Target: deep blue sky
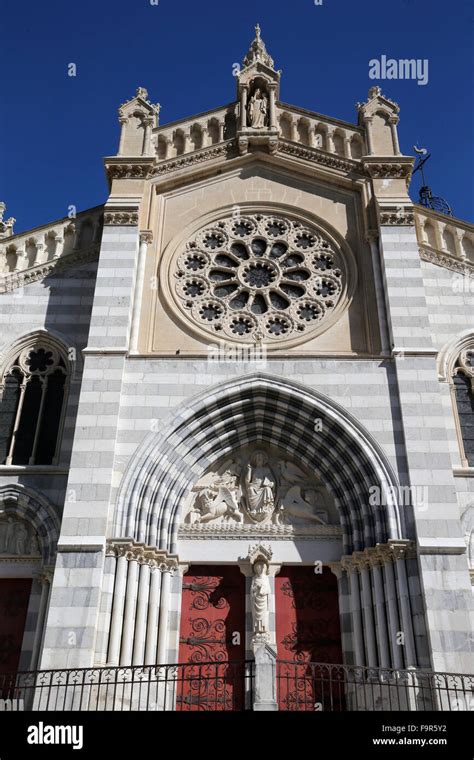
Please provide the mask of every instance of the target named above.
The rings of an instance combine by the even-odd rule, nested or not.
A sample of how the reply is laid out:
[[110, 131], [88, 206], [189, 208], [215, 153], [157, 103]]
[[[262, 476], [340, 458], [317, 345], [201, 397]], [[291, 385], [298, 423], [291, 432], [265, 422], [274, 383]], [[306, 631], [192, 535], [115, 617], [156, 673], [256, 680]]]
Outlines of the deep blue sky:
[[[234, 3], [215, 0], [160, 0], [156, 7], [147, 0], [1, 0], [0, 5], [0, 48], [2, 116], [0, 120], [0, 199], [7, 202], [7, 214], [17, 218], [16, 232], [62, 217], [71, 203], [81, 210], [104, 202], [108, 194], [101, 158], [116, 153], [118, 142], [117, 106], [133, 95], [138, 84], [148, 88], [151, 100], [162, 103], [161, 124], [224, 104], [236, 97], [231, 64], [241, 61], [252, 39], [255, 22], [259, 20], [266, 45], [282, 75], [281, 100], [339, 118], [355, 122], [355, 102], [366, 98], [368, 87], [376, 83], [368, 78], [368, 60], [381, 57], [429, 59], [429, 84], [420, 87], [415, 81], [380, 81], [384, 93], [401, 105], [400, 139], [403, 152], [411, 154], [413, 144], [428, 146], [433, 155], [426, 174], [435, 194], [446, 196], [459, 218], [472, 219], [473, 128], [473, 54], [474, 6], [465, 0], [327, 0], [315, 7], [314, 0], [240, 0]], [[76, 62], [77, 78], [67, 77], [67, 64]], [[416, 200], [419, 181], [416, 177], [411, 192]]]

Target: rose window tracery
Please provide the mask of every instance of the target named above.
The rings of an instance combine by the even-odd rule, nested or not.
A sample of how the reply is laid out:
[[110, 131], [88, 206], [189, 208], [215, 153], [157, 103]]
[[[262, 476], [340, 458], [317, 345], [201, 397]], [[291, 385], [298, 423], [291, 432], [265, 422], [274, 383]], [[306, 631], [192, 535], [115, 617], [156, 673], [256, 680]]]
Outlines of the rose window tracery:
[[173, 286], [179, 307], [194, 324], [218, 337], [250, 342], [260, 339], [274, 341], [309, 334], [317, 329], [328, 319], [340, 301], [345, 291], [347, 276], [345, 261], [340, 249], [320, 231], [296, 220], [268, 214], [255, 214], [242, 217], [224, 219], [201, 230], [188, 242], [178, 258], [172, 277]]

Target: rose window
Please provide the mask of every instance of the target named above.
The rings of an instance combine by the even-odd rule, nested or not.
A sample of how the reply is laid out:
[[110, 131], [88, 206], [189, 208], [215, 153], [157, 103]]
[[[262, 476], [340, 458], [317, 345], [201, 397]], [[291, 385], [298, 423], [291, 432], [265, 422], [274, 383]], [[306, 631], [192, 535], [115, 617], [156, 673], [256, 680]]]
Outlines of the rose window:
[[179, 257], [172, 278], [174, 291], [180, 308], [192, 322], [209, 333], [239, 341], [253, 342], [260, 339], [274, 341], [302, 336], [320, 330], [340, 302], [345, 291], [347, 278], [345, 261], [341, 250], [317, 229], [294, 220], [262, 213], [239, 218], [231, 217], [209, 226], [197, 233], [186, 245]]

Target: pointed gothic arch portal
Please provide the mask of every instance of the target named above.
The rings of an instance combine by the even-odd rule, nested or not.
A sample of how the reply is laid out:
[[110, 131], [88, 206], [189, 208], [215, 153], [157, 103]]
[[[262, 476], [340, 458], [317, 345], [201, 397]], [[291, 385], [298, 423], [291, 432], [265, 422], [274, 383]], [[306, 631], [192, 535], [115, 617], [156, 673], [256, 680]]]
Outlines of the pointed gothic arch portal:
[[[385, 603], [379, 573], [383, 552], [391, 556], [393, 544], [402, 549], [408, 543], [404, 513], [396, 500], [401, 488], [386, 456], [368, 431], [348, 412], [326, 396], [287, 379], [258, 373], [226, 382], [184, 403], [158, 432], [150, 434], [138, 448], [118, 491], [111, 547], [127, 542], [131, 552], [161, 552], [180, 572], [173, 574], [165, 567], [149, 594], [159, 584], [159, 625], [149, 608], [150, 636], [135, 645], [149, 651], [149, 662], [177, 662], [192, 629], [189, 595], [197, 590], [187, 588], [187, 574], [225, 578], [229, 565], [245, 574], [245, 592], [229, 612], [245, 619], [244, 629], [234, 632], [245, 651], [245, 660], [252, 659], [256, 630], [252, 604], [253, 563], [250, 549], [266, 545], [273, 556], [268, 565], [268, 617], [264, 627], [281, 660], [284, 655], [306, 659], [318, 656], [325, 663], [335, 651], [339, 661], [376, 665], [402, 664], [396, 646], [390, 654], [386, 618], [377, 618], [380, 642], [375, 632], [375, 615]], [[310, 629], [302, 611], [300, 587], [316, 593], [327, 586], [325, 609], [313, 611]], [[112, 620], [108, 662], [130, 664], [117, 647], [123, 635], [118, 612]], [[400, 564], [395, 578], [392, 565], [383, 569], [391, 589], [400, 586], [405, 601], [406, 571]], [[396, 604], [389, 609], [392, 630], [400, 630], [399, 614], [403, 614], [407, 629], [410, 624], [408, 603], [400, 612]], [[127, 576], [127, 598], [135, 593], [137, 580], [124, 563], [119, 571]], [[377, 608], [368, 603], [367, 573], [375, 573], [374, 578]], [[225, 636], [220, 643], [230, 664], [237, 652]], [[114, 584], [114, 608], [122, 609], [121, 579]], [[191, 665], [202, 641], [194, 635], [188, 659]], [[307, 693], [316, 700], [316, 686]], [[376, 488], [381, 498], [372, 498]], [[412, 662], [412, 648], [406, 660]]]
[[[117, 499], [114, 536], [129, 538], [176, 554], [178, 548], [178, 533], [183, 516], [182, 509], [191, 489], [201, 476], [219, 460], [244, 446], [274, 446], [287, 452], [289, 457], [314, 473], [327, 488], [338, 511], [343, 534], [344, 555], [405, 537], [404, 516], [397, 502], [398, 481], [386, 457], [374, 439], [351, 414], [323, 394], [287, 380], [259, 373], [222, 384], [212, 392], [205, 392], [184, 405], [163, 429], [148, 436], [138, 449], [122, 482]], [[373, 499], [374, 488], [379, 489], [380, 499]]]

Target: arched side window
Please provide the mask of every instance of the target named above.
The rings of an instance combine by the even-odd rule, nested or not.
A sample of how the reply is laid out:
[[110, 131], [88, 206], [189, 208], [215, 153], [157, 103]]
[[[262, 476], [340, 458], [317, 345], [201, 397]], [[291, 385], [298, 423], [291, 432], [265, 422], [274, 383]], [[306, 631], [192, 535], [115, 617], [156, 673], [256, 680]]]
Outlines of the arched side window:
[[60, 445], [60, 436], [67, 394], [68, 376], [68, 361], [59, 349], [44, 341], [38, 340], [28, 346], [21, 349], [4, 370], [0, 382], [0, 465], [57, 465]]
[[474, 341], [461, 351], [454, 366], [452, 378], [454, 399], [457, 416], [457, 426], [463, 466], [474, 467]]

